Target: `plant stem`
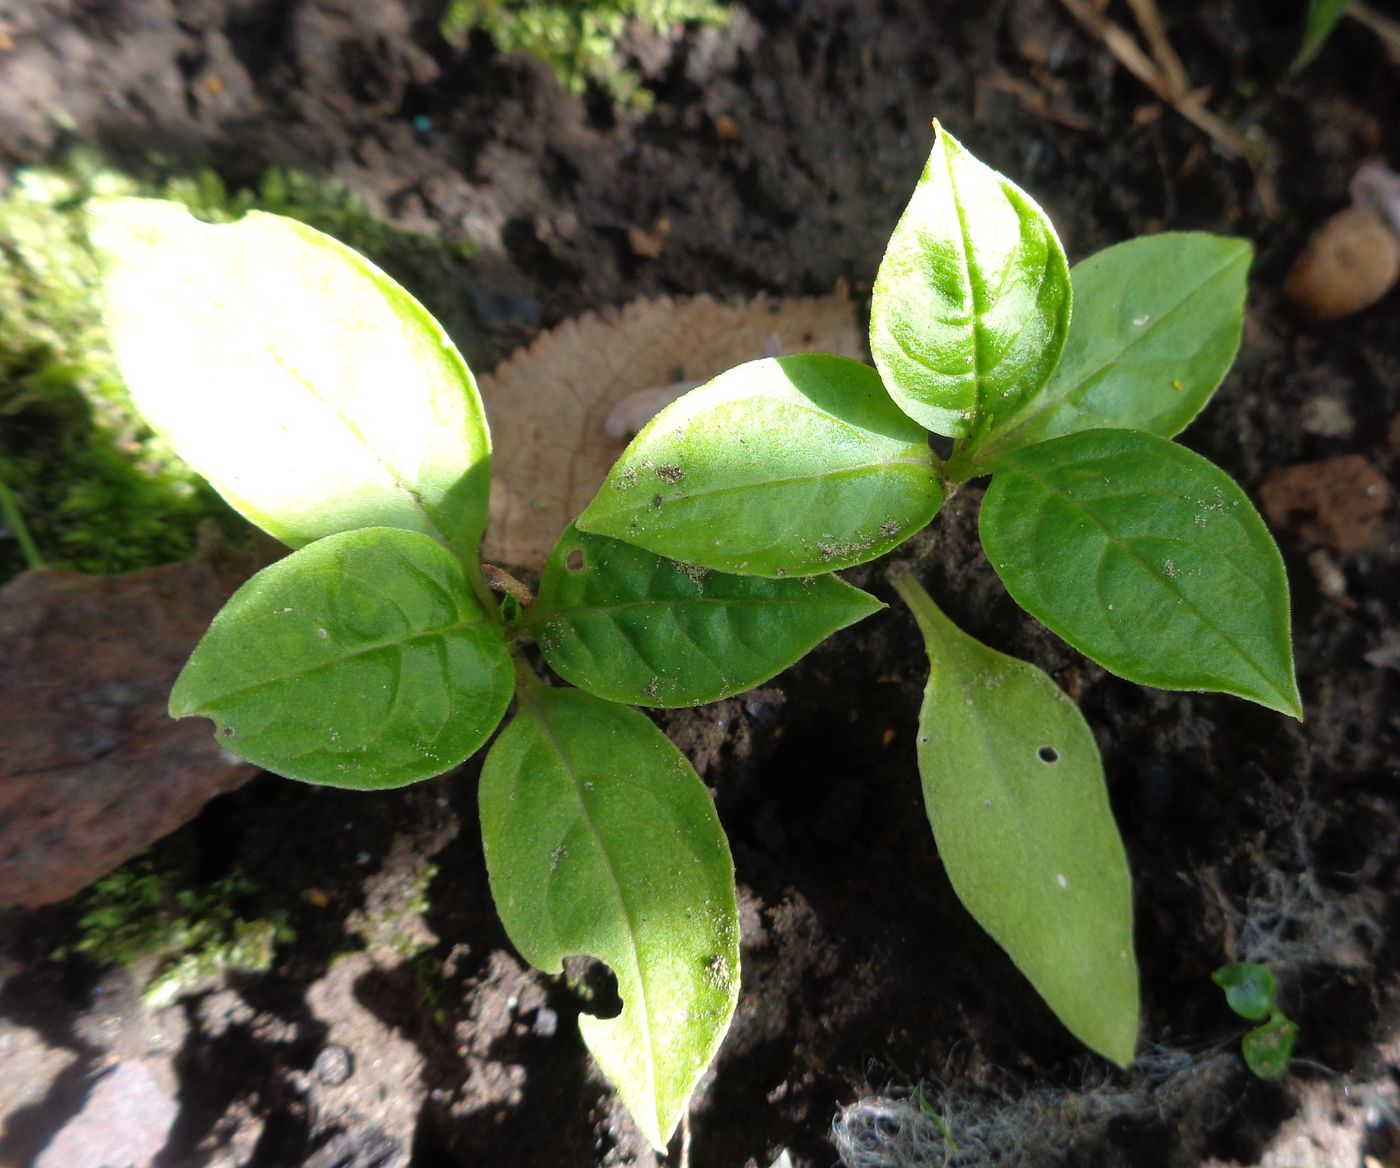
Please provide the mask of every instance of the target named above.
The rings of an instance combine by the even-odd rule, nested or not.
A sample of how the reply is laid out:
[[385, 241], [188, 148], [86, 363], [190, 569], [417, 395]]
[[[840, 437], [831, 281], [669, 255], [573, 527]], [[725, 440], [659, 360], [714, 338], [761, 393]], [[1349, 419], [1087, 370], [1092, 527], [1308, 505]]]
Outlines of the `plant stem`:
[[18, 543], [28, 569], [45, 567], [45, 562], [24, 521], [15, 494], [0, 480], [0, 515]]
[[519, 645], [511, 645], [512, 662], [515, 670], [517, 699], [523, 704], [529, 703], [539, 692], [548, 687], [546, 682], [542, 680], [525, 657]]

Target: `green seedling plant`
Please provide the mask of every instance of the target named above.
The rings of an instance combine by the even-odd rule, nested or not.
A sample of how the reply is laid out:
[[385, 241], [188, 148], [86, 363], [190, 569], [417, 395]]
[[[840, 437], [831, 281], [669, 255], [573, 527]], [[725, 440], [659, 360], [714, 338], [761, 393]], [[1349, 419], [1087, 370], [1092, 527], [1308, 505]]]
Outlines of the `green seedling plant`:
[[[938, 130], [932, 156], [892, 237], [873, 292], [870, 365], [821, 353], [768, 358], [734, 368], [671, 404], [642, 429], [552, 552], [533, 603], [491, 591], [477, 550], [487, 518], [490, 440], [472, 375], [440, 327], [404, 291], [357, 254], [305, 226], [263, 214], [213, 227], [164, 202], [120, 199], [94, 209], [94, 235], [108, 263], [108, 325], [135, 402], [154, 427], [241, 513], [295, 550], [245, 583], [218, 615], [174, 686], [171, 714], [208, 716], [226, 748], [269, 770], [308, 782], [372, 790], [400, 786], [449, 771], [489, 742], [478, 795], [488, 876], [506, 931], [527, 961], [554, 974], [570, 954], [597, 957], [616, 974], [622, 1014], [579, 1021], [585, 1041], [651, 1142], [664, 1148], [737, 1003], [740, 952], [733, 861], [708, 793], [686, 759], [636, 706], [687, 707], [746, 691], [792, 664], [825, 637], [884, 606], [833, 573], [883, 555], [928, 525], [959, 484], [991, 475], [981, 514], [982, 541], [1013, 599], [1111, 672], [1148, 685], [1231, 693], [1298, 717], [1282, 560], [1255, 510], [1226, 474], [1171, 440], [1208, 401], [1240, 343], [1248, 244], [1204, 234], [1159, 235], [1110, 248], [1070, 270], [1049, 219], [1029, 197]], [[1074, 705], [1043, 672], [968, 638], [908, 574], [894, 585], [915, 616], [931, 662], [917, 752], [929, 819], [956, 892], [1074, 1035], [1116, 1063], [1132, 1059], [1139, 1017], [1129, 875], [1093, 735]], [[930, 433], [953, 439], [947, 459], [935, 455]], [[565, 687], [540, 676], [532, 645]]]
[[1228, 1006], [1241, 1018], [1259, 1024], [1245, 1034], [1242, 1040], [1242, 1053], [1248, 1069], [1259, 1079], [1277, 1079], [1286, 1073], [1299, 1027], [1284, 1015], [1276, 1001], [1277, 983], [1274, 973], [1265, 965], [1250, 962], [1227, 965], [1212, 972], [1212, 981], [1224, 990]]

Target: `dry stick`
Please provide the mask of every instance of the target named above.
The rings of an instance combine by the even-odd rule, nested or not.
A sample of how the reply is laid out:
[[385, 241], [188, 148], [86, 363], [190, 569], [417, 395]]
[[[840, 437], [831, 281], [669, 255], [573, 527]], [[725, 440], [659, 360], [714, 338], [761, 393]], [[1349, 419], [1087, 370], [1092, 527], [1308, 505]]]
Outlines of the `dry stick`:
[[1364, 25], [1381, 39], [1394, 63], [1400, 66], [1400, 22], [1381, 14], [1359, 0], [1352, 0], [1344, 14]]
[[1154, 0], [1126, 0], [1145, 38], [1152, 56], [1164, 75], [1167, 83], [1174, 93], [1184, 97], [1190, 90], [1189, 75], [1173, 47], [1166, 32], [1164, 23]]
[[1249, 164], [1254, 175], [1256, 192], [1266, 217], [1273, 218], [1277, 213], [1277, 202], [1271, 181], [1253, 144], [1227, 123], [1208, 110], [1201, 91], [1179, 91], [1173, 87], [1165, 69], [1146, 54], [1131, 34], [1119, 24], [1100, 15], [1082, 0], [1061, 0], [1062, 4], [1079, 23], [1100, 40], [1118, 62], [1180, 114], [1206, 133], [1230, 156], [1241, 158]]

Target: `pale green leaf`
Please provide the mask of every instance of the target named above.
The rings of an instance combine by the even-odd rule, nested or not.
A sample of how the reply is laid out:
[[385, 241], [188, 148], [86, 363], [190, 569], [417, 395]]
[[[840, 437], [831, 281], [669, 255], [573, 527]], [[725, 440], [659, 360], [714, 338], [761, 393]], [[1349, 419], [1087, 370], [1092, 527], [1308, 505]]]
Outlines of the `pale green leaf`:
[[710, 797], [687, 760], [643, 714], [576, 690], [530, 686], [523, 692], [519, 712], [489, 751], [479, 786], [483, 841], [492, 894], [506, 931], [527, 962], [549, 973], [559, 973], [565, 956], [588, 955], [606, 963], [616, 976], [623, 1009], [616, 1018], [580, 1017], [583, 1038], [647, 1139], [663, 1151], [700, 1077], [728, 1028], [737, 1000], [740, 973], [739, 928], [733, 862]]
[[941, 127], [936, 127], [936, 142], [916, 189], [887, 246], [874, 286], [871, 313], [871, 352], [892, 396], [903, 410], [934, 433], [976, 439], [1022, 408], [1046, 382], [1060, 357], [1070, 316], [1071, 289], [1064, 252], [1049, 218], [1026, 193], [972, 156]]
[[1208, 460], [1163, 438], [1128, 430], [1100, 429], [1080, 432], [1005, 454], [982, 503], [979, 531], [989, 558], [1016, 602], [1072, 645], [1113, 672], [1138, 683], [1172, 689], [1228, 692], [1299, 718], [1302, 712], [1293, 672], [1287, 582], [1281, 557], [1264, 523], [1239, 487]]
[[1256, 1077], [1268, 1080], [1282, 1077], [1287, 1071], [1299, 1030], [1298, 1025], [1281, 1014], [1275, 1012], [1267, 1022], [1249, 1031], [1242, 1040], [1242, 1054], [1249, 1069]]
[[144, 418], [243, 515], [294, 548], [329, 534], [373, 525], [419, 530], [474, 556], [485, 521], [491, 446], [476, 386], [464, 362], [434, 319], [396, 283], [358, 254], [300, 222], [254, 211], [236, 223], [213, 225], [194, 219], [182, 205], [157, 200], [117, 199], [93, 204], [91, 235], [105, 263], [106, 317], [123, 377]]
[[513, 672], [504, 637], [474, 596], [458, 561], [439, 543], [417, 532], [371, 527], [324, 538], [263, 569], [240, 588], [218, 614], [179, 677], [169, 700], [172, 717], [199, 715], [213, 719], [222, 745], [242, 758], [287, 777], [329, 786], [364, 789], [397, 787], [436, 775], [458, 765], [482, 745], [504, 715], [513, 690]]
[[526, 627], [534, 635], [551, 667], [564, 679], [608, 700], [660, 707], [676, 707], [718, 700], [754, 687], [795, 662], [828, 635], [881, 609], [880, 601], [830, 575], [781, 580], [727, 574], [684, 565], [614, 539], [587, 535], [570, 527], [559, 541], [545, 570], [537, 602], [528, 610]]
[[576, 522], [580, 530], [624, 540], [678, 561], [732, 573], [776, 578], [820, 574], [877, 558], [928, 524], [942, 502], [942, 487], [925, 432], [894, 406], [874, 369], [845, 358], [823, 354], [800, 354], [745, 363], [684, 396], [654, 417], [620, 456], [597, 495]]
[[1011, 958], [1068, 1029], [1094, 1051], [1123, 1066], [1131, 1061], [1136, 1043], [1139, 1008], [1137, 968], [1133, 954], [1131, 880], [1122, 843], [1110, 810], [1099, 751], [1089, 727], [1076, 707], [1041, 669], [992, 650], [957, 629], [911, 577], [901, 576], [895, 585], [920, 624], [931, 665], [920, 716], [918, 756], [926, 807], [940, 855], [958, 898]]
[[[1208, 402], [1234, 361], [1242, 335], [1247, 274], [1253, 250], [1247, 241], [1202, 233], [1168, 233], [1135, 239], [1103, 250], [1071, 269], [1075, 310], [1062, 357], [1045, 389], [975, 451], [967, 473], [992, 468], [999, 453], [1089, 428], [1138, 429], [1169, 438], [1180, 432]], [[950, 475], [964, 477], [959, 467], [950, 465]]]

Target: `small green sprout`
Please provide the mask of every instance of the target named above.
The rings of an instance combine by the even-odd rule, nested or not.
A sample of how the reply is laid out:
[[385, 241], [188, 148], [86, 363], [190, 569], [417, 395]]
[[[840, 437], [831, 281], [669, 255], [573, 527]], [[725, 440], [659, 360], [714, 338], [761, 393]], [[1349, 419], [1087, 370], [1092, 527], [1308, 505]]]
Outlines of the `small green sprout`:
[[[728, 1027], [739, 996], [740, 948], [734, 865], [712, 798], [688, 761], [635, 705], [676, 709], [730, 697], [775, 676], [829, 635], [885, 607], [834, 574], [884, 555], [930, 524], [952, 489], [990, 477], [979, 518], [982, 545], [1014, 600], [1109, 672], [1158, 688], [1231, 694], [1301, 718], [1291, 650], [1287, 583], [1278, 549], [1247, 497], [1221, 469], [1174, 442], [1219, 387], [1240, 345], [1249, 244], [1203, 233], [1162, 234], [1114, 246], [1070, 268], [1050, 220], [1030, 197], [941, 131], [887, 250], [873, 289], [870, 365], [818, 352], [766, 358], [731, 369], [670, 404], [639, 432], [549, 557], [537, 593], [496, 598], [506, 572], [479, 561], [490, 479], [490, 435], [472, 374], [439, 324], [395, 282], [353, 250], [302, 224], [262, 213], [214, 226], [167, 202], [125, 198], [94, 206], [94, 237], [107, 261], [107, 319], [132, 397], [150, 424], [244, 516], [293, 550], [245, 583], [216, 617], [171, 692], [171, 715], [209, 717], [225, 749], [302, 782], [359, 789], [393, 788], [444, 774], [487, 745], [478, 794], [486, 865], [501, 922], [526, 961], [554, 975], [571, 956], [597, 959], [615, 975], [621, 1013], [580, 1018], [582, 1036], [648, 1139], [664, 1150]], [[893, 585], [913, 613], [930, 663], [917, 747], [927, 815], [955, 892], [1077, 1038], [1120, 1065], [1134, 1058], [1139, 1013], [1130, 876], [1093, 733], [1071, 700], [1038, 668], [996, 652], [960, 631], [910, 575]], [[934, 452], [931, 433], [954, 440], [946, 460]], [[536, 654], [569, 685], [546, 684]]]
[[1211, 973], [1212, 980], [1225, 991], [1227, 1003], [1236, 1014], [1248, 1021], [1262, 1023], [1244, 1035], [1241, 1052], [1250, 1071], [1260, 1079], [1276, 1079], [1286, 1073], [1299, 1027], [1284, 1015], [1276, 1001], [1277, 985], [1275, 976], [1267, 966], [1255, 963], [1238, 963], [1225, 966]]

